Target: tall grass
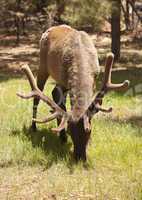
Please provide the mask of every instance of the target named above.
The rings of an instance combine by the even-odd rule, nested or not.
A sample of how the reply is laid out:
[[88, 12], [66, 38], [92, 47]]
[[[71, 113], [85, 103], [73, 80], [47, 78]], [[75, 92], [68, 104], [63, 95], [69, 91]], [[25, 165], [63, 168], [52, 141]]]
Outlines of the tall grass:
[[[105, 99], [104, 105], [107, 106], [113, 105], [114, 109], [113, 113], [108, 115], [100, 114], [96, 115], [92, 121], [92, 130], [91, 139], [88, 145], [88, 161], [85, 166], [81, 163], [75, 165], [72, 159], [72, 143], [69, 137], [68, 142], [64, 147], [60, 142], [58, 136], [51, 132], [51, 127], [56, 126], [55, 121], [45, 125], [38, 125], [38, 130], [36, 134], [29, 129], [31, 123], [32, 107], [32, 100], [26, 101], [19, 99], [16, 95], [16, 91], [28, 91], [29, 87], [27, 81], [23, 79], [16, 79], [2, 80], [0, 86], [0, 192], [0, 199], [45, 199], [91, 199], [103, 200], [106, 199], [112, 200], [116, 199], [125, 200], [142, 200], [142, 107], [141, 96], [131, 97], [114, 93], [109, 94]], [[39, 104], [39, 116], [45, 116], [49, 109], [42, 103]], [[49, 84], [44, 91], [50, 96], [53, 85]]]

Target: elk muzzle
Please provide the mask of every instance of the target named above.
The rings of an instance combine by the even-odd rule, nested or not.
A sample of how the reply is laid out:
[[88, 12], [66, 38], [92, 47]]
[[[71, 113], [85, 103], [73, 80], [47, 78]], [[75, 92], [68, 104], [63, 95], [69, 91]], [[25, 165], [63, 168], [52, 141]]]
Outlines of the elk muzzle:
[[[90, 138], [91, 130], [91, 126], [90, 121], [86, 122], [85, 122], [85, 118], [83, 116], [79, 121], [75, 122], [72, 121], [68, 123], [68, 127], [70, 134], [71, 137], [74, 145], [74, 157], [76, 161], [77, 161], [81, 160], [86, 161], [86, 150], [89, 138]], [[86, 128], [85, 126], [85, 123], [88, 123], [86, 124]]]

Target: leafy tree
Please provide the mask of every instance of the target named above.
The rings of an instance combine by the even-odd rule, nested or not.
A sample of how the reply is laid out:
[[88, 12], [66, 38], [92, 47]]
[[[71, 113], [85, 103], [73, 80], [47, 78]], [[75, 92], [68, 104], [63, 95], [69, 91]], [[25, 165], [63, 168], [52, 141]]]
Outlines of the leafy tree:
[[61, 21], [62, 23], [61, 16], [63, 13], [64, 13], [66, 4], [67, 4], [67, 0], [55, 0], [56, 4], [56, 9], [55, 20], [60, 23]]
[[68, 20], [70, 23], [72, 25], [78, 28], [84, 29], [91, 32], [99, 30], [104, 20], [109, 13], [109, 1], [105, 0], [100, 1], [100, 0], [75, 0], [71, 1], [68, 7], [67, 6], [64, 14], [64, 18]]

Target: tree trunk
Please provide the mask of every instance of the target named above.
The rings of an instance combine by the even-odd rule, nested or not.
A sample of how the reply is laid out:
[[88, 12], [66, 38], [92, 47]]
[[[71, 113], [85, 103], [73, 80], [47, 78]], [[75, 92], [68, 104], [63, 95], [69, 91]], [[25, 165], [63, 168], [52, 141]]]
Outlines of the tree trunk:
[[121, 0], [112, 0], [112, 6], [111, 21], [111, 39], [112, 37], [111, 49], [115, 56], [115, 61], [118, 61], [120, 58], [120, 44], [121, 30], [120, 26], [121, 10]]
[[16, 7], [17, 11], [20, 11], [21, 9], [21, 0], [16, 0]]
[[129, 2], [130, 1], [126, 0], [126, 29], [129, 30], [130, 30], [130, 11]]

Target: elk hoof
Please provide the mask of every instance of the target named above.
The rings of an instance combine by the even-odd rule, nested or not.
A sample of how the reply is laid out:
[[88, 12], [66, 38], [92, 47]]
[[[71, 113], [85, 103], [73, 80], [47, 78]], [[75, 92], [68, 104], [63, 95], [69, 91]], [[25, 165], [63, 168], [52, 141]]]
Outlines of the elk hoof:
[[34, 122], [32, 122], [31, 129], [32, 131], [36, 132], [37, 130], [36, 123]]
[[61, 143], [63, 144], [67, 143], [67, 136], [65, 132], [66, 131], [61, 131], [60, 135], [59, 136]]

